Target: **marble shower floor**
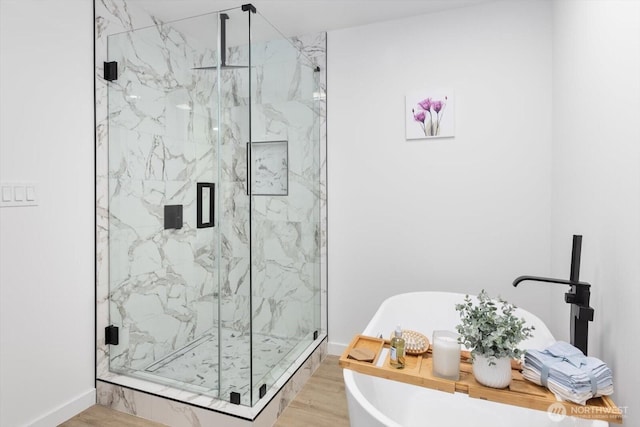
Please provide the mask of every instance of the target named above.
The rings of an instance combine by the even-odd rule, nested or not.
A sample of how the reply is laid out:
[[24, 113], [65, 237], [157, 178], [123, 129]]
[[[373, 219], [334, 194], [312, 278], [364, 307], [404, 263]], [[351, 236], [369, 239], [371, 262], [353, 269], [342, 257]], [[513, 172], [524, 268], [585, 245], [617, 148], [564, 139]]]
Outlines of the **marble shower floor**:
[[[248, 401], [248, 394], [250, 389], [249, 350], [249, 334], [243, 334], [227, 329], [222, 329], [222, 340], [223, 346], [218, 353], [218, 329], [214, 328], [196, 340], [147, 367], [143, 371], [129, 373], [155, 382], [164, 383], [204, 395], [228, 397], [231, 390], [240, 393], [243, 404]], [[288, 365], [289, 354], [300, 342], [295, 340], [254, 333], [253, 353], [255, 361], [252, 372], [255, 384], [259, 386], [277, 365], [282, 362], [283, 371]], [[219, 358], [222, 357], [222, 387], [220, 387], [218, 374]]]

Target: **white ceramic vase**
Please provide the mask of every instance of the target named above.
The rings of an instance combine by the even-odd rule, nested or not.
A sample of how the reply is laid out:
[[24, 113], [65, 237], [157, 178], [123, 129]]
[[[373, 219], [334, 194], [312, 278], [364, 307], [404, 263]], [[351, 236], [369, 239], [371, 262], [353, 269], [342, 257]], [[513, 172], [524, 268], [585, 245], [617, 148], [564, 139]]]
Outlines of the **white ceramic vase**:
[[[472, 364], [474, 377], [480, 384], [494, 388], [505, 388], [510, 384], [512, 376], [511, 371], [511, 362], [509, 357], [499, 358], [489, 358], [479, 354], [474, 354], [474, 359]], [[491, 359], [496, 363], [491, 366], [489, 363]]]

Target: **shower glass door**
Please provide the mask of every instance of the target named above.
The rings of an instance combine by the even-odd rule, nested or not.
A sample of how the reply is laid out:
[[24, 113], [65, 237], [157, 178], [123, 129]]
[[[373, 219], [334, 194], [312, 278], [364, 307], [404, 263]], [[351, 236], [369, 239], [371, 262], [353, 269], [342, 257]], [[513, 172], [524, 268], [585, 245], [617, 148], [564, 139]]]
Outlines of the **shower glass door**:
[[320, 329], [320, 170], [319, 73], [315, 72], [315, 65], [291, 41], [276, 30], [259, 11], [251, 17], [251, 136], [250, 151], [251, 233], [252, 379], [252, 404], [256, 403], [315, 339]]
[[219, 84], [217, 72], [196, 71], [192, 68], [218, 63], [218, 13], [108, 36], [108, 60], [117, 63], [117, 78], [108, 83], [109, 194], [109, 242], [110, 324], [119, 328], [119, 344], [110, 346], [109, 362], [111, 371], [136, 376], [204, 394], [216, 395], [219, 387], [219, 349], [218, 342], [220, 231], [217, 207], [219, 166], [218, 129]]
[[249, 12], [238, 8], [220, 12], [221, 31], [219, 65], [213, 72], [218, 75], [219, 85], [220, 190], [219, 194], [220, 232], [220, 320], [219, 324], [220, 336], [220, 398], [225, 401], [251, 406], [250, 395], [251, 362], [250, 317], [251, 256], [250, 245], [250, 204], [247, 186], [247, 144], [250, 138], [249, 91]]

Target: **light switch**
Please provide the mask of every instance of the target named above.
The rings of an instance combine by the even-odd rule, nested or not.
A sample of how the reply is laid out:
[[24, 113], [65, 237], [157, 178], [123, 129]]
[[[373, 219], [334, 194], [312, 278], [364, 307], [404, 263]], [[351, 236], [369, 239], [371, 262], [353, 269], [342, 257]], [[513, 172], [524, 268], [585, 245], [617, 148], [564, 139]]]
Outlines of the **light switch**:
[[23, 186], [14, 186], [14, 201], [20, 202], [25, 200], [25, 187]]
[[32, 186], [26, 186], [26, 200], [29, 201], [35, 201], [35, 188]]
[[38, 205], [37, 195], [38, 197], [38, 183], [31, 181], [16, 181], [12, 182], [0, 182], [0, 208], [8, 208], [34, 206]]
[[2, 189], [2, 201], [4, 202], [8, 202], [12, 201], [12, 188], [8, 186], [3, 186]]

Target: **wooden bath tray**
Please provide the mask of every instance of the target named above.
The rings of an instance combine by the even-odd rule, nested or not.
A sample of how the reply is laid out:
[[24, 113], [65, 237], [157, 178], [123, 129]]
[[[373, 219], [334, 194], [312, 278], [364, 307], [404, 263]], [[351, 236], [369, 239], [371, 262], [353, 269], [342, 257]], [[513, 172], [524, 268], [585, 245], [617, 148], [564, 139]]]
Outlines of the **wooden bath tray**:
[[[558, 402], [554, 395], [546, 388], [524, 379], [520, 371], [513, 369], [511, 385], [503, 390], [486, 387], [478, 383], [473, 376], [470, 361], [466, 357], [469, 353], [463, 352], [460, 365], [460, 378], [457, 382], [432, 376], [432, 357], [430, 352], [420, 355], [406, 355], [405, 369], [397, 369], [390, 366], [388, 352], [384, 361], [380, 359], [383, 348], [388, 348], [389, 344], [385, 339], [356, 335], [338, 361], [340, 366], [361, 373], [451, 393], [458, 392], [465, 393], [472, 397], [546, 412], [551, 404], [558, 404], [564, 407], [567, 415], [590, 419], [597, 419], [618, 424], [623, 422], [622, 412], [607, 395], [591, 399], [584, 406], [569, 402]], [[373, 351], [377, 354], [372, 362], [363, 362], [350, 358], [349, 354], [352, 349], [365, 349]]]

